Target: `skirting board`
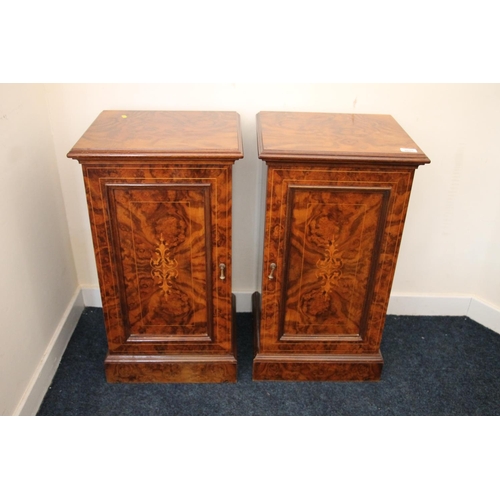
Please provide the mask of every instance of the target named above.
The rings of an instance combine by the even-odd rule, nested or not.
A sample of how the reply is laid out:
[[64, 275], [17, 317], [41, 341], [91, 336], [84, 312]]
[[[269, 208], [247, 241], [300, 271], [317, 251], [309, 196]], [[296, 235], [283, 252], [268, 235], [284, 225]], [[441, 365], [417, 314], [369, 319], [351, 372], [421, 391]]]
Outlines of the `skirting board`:
[[99, 287], [82, 287], [83, 300], [86, 307], [97, 307], [102, 308], [102, 301]]
[[[466, 316], [500, 334], [500, 309], [476, 297], [457, 295], [399, 295], [395, 294], [391, 296], [388, 308], [388, 314], [395, 315], [449, 316]], [[233, 291], [236, 298], [236, 312], [241, 313], [252, 312], [252, 295], [255, 291]], [[102, 307], [99, 287], [83, 287], [82, 289], [85, 306], [92, 307]]]
[[398, 315], [446, 316], [466, 316], [497, 333], [500, 333], [500, 309], [493, 305], [479, 298], [467, 296], [421, 295], [391, 295], [387, 314]]
[[15, 416], [35, 416], [49, 387], [56, 372], [67, 345], [85, 307], [82, 291], [79, 287], [71, 299], [57, 326], [47, 347], [26, 389], [13, 414]]
[[491, 304], [476, 298], [472, 298], [467, 314], [469, 318], [499, 334], [500, 332], [500, 310]]

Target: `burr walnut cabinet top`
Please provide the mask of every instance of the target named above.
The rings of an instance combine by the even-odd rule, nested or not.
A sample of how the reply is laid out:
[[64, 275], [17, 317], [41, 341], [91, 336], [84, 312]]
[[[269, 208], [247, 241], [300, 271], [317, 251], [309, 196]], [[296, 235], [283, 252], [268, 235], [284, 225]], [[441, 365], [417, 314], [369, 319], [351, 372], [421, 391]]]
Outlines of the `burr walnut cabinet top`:
[[347, 160], [361, 162], [392, 163], [414, 167], [431, 161], [390, 115], [352, 114], [296, 112], [260, 112], [257, 116], [257, 131], [259, 158], [266, 160], [335, 161]]
[[101, 113], [66, 156], [79, 160], [94, 160], [114, 158], [129, 159], [151, 158], [164, 159], [180, 159], [184, 158], [236, 160], [243, 157], [243, 151], [239, 115], [235, 112], [191, 111], [130, 111], [106, 110]]

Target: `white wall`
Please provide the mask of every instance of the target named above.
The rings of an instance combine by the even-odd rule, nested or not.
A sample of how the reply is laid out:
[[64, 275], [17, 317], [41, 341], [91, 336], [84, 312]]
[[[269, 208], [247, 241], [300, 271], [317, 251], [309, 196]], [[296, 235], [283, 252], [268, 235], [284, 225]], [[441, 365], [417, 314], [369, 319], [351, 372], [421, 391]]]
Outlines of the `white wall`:
[[237, 293], [257, 290], [260, 261], [259, 234], [261, 230], [261, 165], [256, 152], [255, 114], [263, 110], [375, 113], [392, 114], [433, 162], [417, 169], [407, 222], [393, 289], [394, 294], [432, 294], [477, 296], [500, 309], [500, 222], [500, 155], [498, 147], [500, 104], [500, 85], [434, 84], [56, 84], [46, 86], [53, 131], [56, 154], [62, 185], [79, 282], [86, 286], [98, 286], [80, 166], [65, 155], [102, 109], [165, 109], [234, 110], [240, 113], [243, 127], [245, 157], [234, 166], [233, 217], [233, 288]]
[[[0, 194], [0, 233], [2, 237], [0, 248], [0, 274], [1, 278], [0, 297], [0, 415], [23, 413], [20, 404], [31, 404], [28, 414], [36, 411], [47, 386], [34, 396], [36, 401], [27, 401], [43, 369], [42, 365], [57, 339], [61, 321], [78, 287], [78, 283], [72, 255], [62, 195], [48, 118], [43, 85], [4, 85], [0, 86], [0, 165], [1, 171]], [[43, 374], [50, 378], [56, 368]]]

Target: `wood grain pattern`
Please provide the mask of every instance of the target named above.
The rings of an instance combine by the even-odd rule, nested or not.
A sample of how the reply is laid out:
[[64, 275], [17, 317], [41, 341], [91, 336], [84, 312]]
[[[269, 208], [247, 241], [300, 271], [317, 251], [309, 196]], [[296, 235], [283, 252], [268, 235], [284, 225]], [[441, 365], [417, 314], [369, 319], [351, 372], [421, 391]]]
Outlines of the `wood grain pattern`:
[[140, 158], [157, 159], [161, 158], [230, 159], [235, 160], [243, 157], [242, 141], [239, 115], [233, 112], [172, 111], [105, 110], [101, 113], [68, 154], [69, 158], [83, 159], [116, 158], [136, 160]]
[[[388, 303], [415, 169], [418, 164], [429, 160], [420, 150], [407, 156], [395, 148], [405, 138], [405, 147], [418, 148], [391, 117], [376, 115], [336, 115], [300, 113], [259, 113], [258, 128], [260, 158], [265, 159], [268, 167], [262, 296], [260, 301], [254, 298], [254, 314], [260, 319], [255, 328], [256, 351], [253, 376], [255, 380], [375, 380], [380, 378], [383, 363], [380, 346]], [[271, 279], [270, 266], [276, 266]]]
[[255, 357], [253, 367], [253, 380], [293, 381], [380, 381], [383, 365], [381, 353], [352, 356], [347, 355], [339, 356], [302, 356], [289, 354], [285, 356], [263, 354], [259, 354]]
[[[260, 352], [289, 352], [348, 353], [375, 352], [379, 346], [413, 177], [413, 169], [394, 169], [387, 171], [352, 169], [347, 165], [333, 169], [322, 169], [317, 165], [309, 165], [268, 162], [269, 169], [268, 202], [266, 217]], [[325, 308], [322, 282], [316, 274], [318, 261], [325, 255], [320, 252], [332, 234], [337, 233], [346, 264]], [[324, 200], [314, 208], [323, 227], [313, 226], [317, 234], [307, 235], [305, 221], [300, 222], [292, 217], [307, 216], [307, 203], [309, 199]], [[309, 303], [309, 324], [306, 311], [294, 310], [301, 296]], [[269, 265], [276, 262], [278, 271], [274, 280], [268, 280]], [[295, 207], [297, 198], [289, 195], [300, 191], [304, 200]], [[352, 213], [355, 204], [362, 205], [359, 219]], [[331, 310], [332, 298], [336, 302]], [[312, 321], [311, 316], [320, 319]]]
[[171, 337], [193, 335], [212, 337], [211, 324], [207, 312], [212, 310], [211, 294], [207, 294], [207, 290], [211, 290], [211, 232], [204, 229], [211, 227], [210, 216], [210, 184], [188, 184], [107, 184], [107, 192], [110, 208], [110, 222], [118, 265], [117, 270], [122, 289], [130, 334]]
[[385, 220], [390, 189], [358, 188], [335, 186], [294, 186], [288, 188], [288, 209], [284, 251], [283, 304], [282, 312], [284, 317], [280, 326], [281, 339], [305, 334], [309, 338], [315, 335], [349, 335], [362, 336], [369, 304], [368, 295], [371, 290], [370, 281], [374, 274], [380, 251], [381, 233]]
[[106, 380], [111, 383], [213, 383], [236, 382], [237, 376], [237, 361], [233, 355], [212, 355], [208, 356], [192, 355], [152, 355], [145, 356], [135, 355], [131, 356], [123, 355], [108, 355], [105, 361]]
[[[211, 382], [236, 381], [236, 355], [234, 325], [234, 298], [231, 292], [231, 182], [233, 161], [242, 156], [239, 116], [235, 113], [175, 112], [113, 112], [102, 113], [68, 155], [82, 164], [109, 350], [105, 363], [107, 380], [111, 382]], [[225, 280], [220, 280], [220, 264], [225, 265]]]
[[[97, 263], [110, 352], [137, 353], [153, 353], [201, 351], [225, 352], [230, 348], [231, 310], [231, 248], [231, 201], [230, 197], [231, 163], [204, 166], [184, 164], [131, 165], [127, 164], [114, 164], [112, 168], [101, 165], [87, 164], [83, 165]], [[162, 295], [151, 276], [151, 259], [158, 242], [158, 233], [170, 239], [176, 247], [181, 279], [175, 280], [184, 300], [177, 300], [177, 304], [160, 306], [158, 302]], [[178, 201], [188, 194], [195, 204], [186, 216], [186, 206], [179, 203], [164, 204], [165, 197]], [[192, 241], [202, 253], [195, 255], [192, 268], [188, 258]], [[226, 281], [218, 280], [219, 262], [226, 263]], [[142, 317], [149, 314], [158, 324], [146, 327]], [[199, 235], [183, 240], [193, 223]], [[141, 204], [136, 201], [145, 197], [151, 202]], [[131, 200], [142, 208], [132, 205], [132, 211], [128, 204]], [[201, 285], [207, 285], [206, 291], [200, 292]], [[185, 310], [187, 298], [190, 313]], [[208, 242], [211, 246], [200, 250]], [[207, 215], [207, 203], [211, 207]], [[197, 281], [190, 280], [193, 274]], [[205, 303], [206, 309], [199, 312]], [[211, 272], [206, 274], [207, 265]]]
[[372, 164], [397, 162], [415, 167], [430, 161], [417, 145], [390, 115], [385, 115], [279, 112], [260, 112], [257, 116], [259, 157], [265, 160], [289, 160], [298, 159], [302, 162], [320, 160], [355, 160]]

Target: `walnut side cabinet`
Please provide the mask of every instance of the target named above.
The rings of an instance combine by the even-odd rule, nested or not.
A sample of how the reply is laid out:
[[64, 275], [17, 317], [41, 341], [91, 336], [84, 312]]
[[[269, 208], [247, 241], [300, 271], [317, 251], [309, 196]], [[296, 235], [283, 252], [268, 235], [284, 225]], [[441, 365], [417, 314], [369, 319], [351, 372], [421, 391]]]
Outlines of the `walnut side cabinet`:
[[236, 348], [234, 337], [234, 297], [231, 292], [231, 172], [234, 161], [243, 157], [239, 115], [233, 112], [103, 111], [67, 155], [82, 164], [108, 343], [105, 371], [108, 382], [235, 382], [237, 377]]
[[267, 164], [267, 191], [263, 259], [262, 294], [256, 292], [253, 297], [255, 335], [254, 380], [380, 380], [383, 363], [380, 346], [385, 319], [414, 173], [417, 167], [430, 161], [427, 157], [390, 115], [260, 112], [257, 117], [258, 156]]

